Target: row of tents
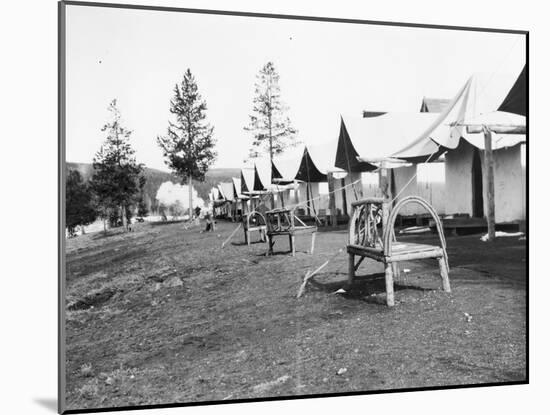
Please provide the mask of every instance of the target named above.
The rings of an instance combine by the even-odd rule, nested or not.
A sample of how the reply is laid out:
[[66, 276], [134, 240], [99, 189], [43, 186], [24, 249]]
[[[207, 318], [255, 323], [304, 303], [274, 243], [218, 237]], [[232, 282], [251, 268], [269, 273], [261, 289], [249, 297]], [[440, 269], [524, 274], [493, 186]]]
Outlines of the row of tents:
[[[237, 177], [212, 189], [210, 195], [216, 215], [234, 219], [253, 210], [264, 200], [270, 208], [298, 205], [299, 214], [321, 221], [345, 222], [351, 211], [351, 203], [360, 198], [370, 196], [387, 196], [396, 202], [401, 198], [415, 193], [429, 201], [439, 214], [458, 217], [481, 218], [486, 217], [489, 207], [490, 197], [494, 197], [496, 223], [517, 223], [525, 220], [526, 181], [525, 160], [527, 96], [527, 78], [525, 66], [520, 74], [474, 74], [451, 99], [424, 99], [417, 113], [364, 111], [362, 117], [341, 117], [338, 137], [324, 143], [309, 144], [290, 149], [272, 160], [260, 158], [247, 161]], [[486, 152], [490, 150], [494, 184], [494, 194], [488, 195], [489, 179]], [[404, 216], [419, 217], [425, 212], [410, 204]], [[490, 134], [490, 149], [486, 149], [486, 134]]]

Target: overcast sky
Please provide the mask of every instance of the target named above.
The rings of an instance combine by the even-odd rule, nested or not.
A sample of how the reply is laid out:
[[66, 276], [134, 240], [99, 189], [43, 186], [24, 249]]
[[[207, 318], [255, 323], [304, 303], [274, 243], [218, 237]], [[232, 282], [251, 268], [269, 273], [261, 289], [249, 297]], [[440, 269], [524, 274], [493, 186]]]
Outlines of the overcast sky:
[[125, 126], [133, 131], [131, 139], [138, 160], [149, 167], [167, 170], [155, 137], [165, 134], [169, 115], [169, 104], [175, 83], [180, 82], [186, 69], [190, 68], [208, 105], [207, 118], [215, 128], [218, 156], [214, 167], [240, 167], [253, 139], [243, 130], [251, 110], [255, 76], [267, 61], [273, 61], [279, 71], [282, 97], [290, 108], [289, 115], [303, 142], [322, 142], [337, 138], [340, 114], [360, 116], [363, 109], [387, 111], [419, 111], [422, 96], [451, 98], [473, 72], [519, 72], [525, 63], [525, 43], [523, 35], [503, 34], [242, 17], [75, 6], [67, 6], [67, 161], [90, 162], [106, 137], [100, 130], [108, 118], [108, 102], [117, 97]]

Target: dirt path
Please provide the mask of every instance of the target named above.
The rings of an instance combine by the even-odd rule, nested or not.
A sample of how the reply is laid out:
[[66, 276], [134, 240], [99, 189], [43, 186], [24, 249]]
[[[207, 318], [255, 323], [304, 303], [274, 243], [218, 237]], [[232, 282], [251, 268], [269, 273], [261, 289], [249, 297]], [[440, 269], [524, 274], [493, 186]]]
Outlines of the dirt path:
[[[155, 226], [144, 224], [134, 232], [105, 237], [98, 233], [68, 240], [67, 259], [67, 389], [69, 409], [293, 395], [524, 380], [525, 376], [525, 307], [526, 259], [525, 243], [513, 238], [499, 240], [493, 245], [479, 241], [479, 236], [448, 238], [452, 295], [440, 292], [436, 261], [407, 263], [402, 266], [411, 270], [396, 283], [396, 306], [392, 310], [383, 305], [383, 280], [360, 278], [366, 274], [381, 273], [382, 265], [365, 261], [359, 271], [360, 277], [350, 292], [344, 295], [333, 293], [346, 282], [347, 257], [342, 253], [313, 280], [300, 300], [295, 296], [307, 268], [319, 265], [345, 242], [345, 232], [318, 233], [315, 255], [305, 254], [310, 240], [299, 238], [296, 258], [281, 253], [265, 258], [265, 243], [244, 244], [242, 231], [222, 251], [219, 246], [237, 225], [221, 222], [217, 233], [199, 233], [197, 228], [185, 230], [182, 224]], [[276, 243], [275, 251], [288, 251], [287, 243]], [[412, 239], [432, 239], [430, 235]]]

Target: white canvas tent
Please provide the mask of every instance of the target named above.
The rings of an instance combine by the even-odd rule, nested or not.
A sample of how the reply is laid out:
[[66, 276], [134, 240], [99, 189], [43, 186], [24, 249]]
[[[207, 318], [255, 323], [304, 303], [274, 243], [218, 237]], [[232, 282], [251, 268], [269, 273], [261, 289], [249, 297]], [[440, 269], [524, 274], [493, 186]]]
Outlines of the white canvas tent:
[[[342, 116], [338, 146], [336, 156], [336, 165], [352, 173], [363, 172], [363, 175], [381, 168], [377, 187], [369, 186], [369, 196], [379, 196], [396, 197], [396, 201], [409, 195], [418, 194], [416, 177], [417, 171], [416, 165], [412, 165], [408, 162], [428, 162], [437, 160], [441, 153], [439, 146], [434, 141], [428, 140], [416, 147], [418, 151], [413, 157], [401, 159], [391, 157], [392, 153], [410, 142], [411, 137], [424, 131], [437, 119], [438, 115], [433, 113], [407, 113], [389, 112], [377, 116], [364, 118], [356, 117]], [[402, 215], [413, 215], [425, 213], [422, 208], [415, 204], [409, 204], [402, 211]]]
[[[494, 205], [494, 220], [498, 223], [514, 222], [525, 219], [524, 199], [525, 173], [521, 160], [522, 145], [526, 142], [526, 134], [512, 132], [525, 130], [526, 120], [524, 116], [502, 111], [496, 111], [507, 96], [517, 80], [517, 75], [506, 73], [475, 74], [468, 80], [451, 101], [445, 110], [441, 112], [431, 125], [419, 134], [407, 145], [391, 155], [397, 158], [408, 158], [420, 155], [424, 146], [436, 144], [447, 151], [445, 158], [446, 199], [445, 208], [446, 214], [467, 214], [473, 217], [491, 217]], [[488, 164], [486, 154], [486, 143], [491, 144], [489, 151], [494, 162]], [[487, 127], [487, 139], [482, 129], [482, 125]], [[494, 192], [487, 190], [493, 187], [494, 179]], [[494, 197], [494, 204], [488, 201]], [[494, 169], [493, 175], [487, 172]]]

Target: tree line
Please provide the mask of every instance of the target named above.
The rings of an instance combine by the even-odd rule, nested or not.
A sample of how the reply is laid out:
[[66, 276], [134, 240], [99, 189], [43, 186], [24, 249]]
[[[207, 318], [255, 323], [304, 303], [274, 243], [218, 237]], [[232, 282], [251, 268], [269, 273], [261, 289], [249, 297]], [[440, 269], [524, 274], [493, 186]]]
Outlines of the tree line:
[[[85, 183], [78, 171], [68, 170], [66, 176], [66, 225], [69, 235], [74, 235], [78, 226], [83, 227], [101, 217], [106, 232], [108, 223], [110, 227], [121, 226], [128, 231], [131, 219], [135, 214], [140, 219], [148, 214], [144, 188], [147, 180], [143, 174], [144, 165], [136, 161], [135, 152], [130, 142], [132, 131], [122, 125], [120, 112], [115, 98], [109, 105], [110, 120], [100, 129], [107, 136], [93, 160], [93, 174], [89, 182]], [[175, 85], [170, 103], [170, 115], [166, 135], [157, 137], [157, 143], [162, 151], [165, 163], [175, 175], [180, 178], [182, 184], [187, 183], [189, 190], [189, 217], [193, 218], [193, 180], [204, 181], [206, 173], [216, 158], [214, 129], [206, 120], [207, 104], [199, 92], [197, 83], [191, 71], [187, 69], [181, 82]], [[259, 72], [255, 85], [252, 114], [249, 123], [244, 129], [252, 134], [253, 140], [249, 156], [253, 158], [267, 152], [272, 162], [273, 156], [298, 143], [296, 138], [297, 130], [292, 127], [290, 120], [285, 114], [288, 109], [281, 99], [278, 74], [273, 63], [269, 61]]]

